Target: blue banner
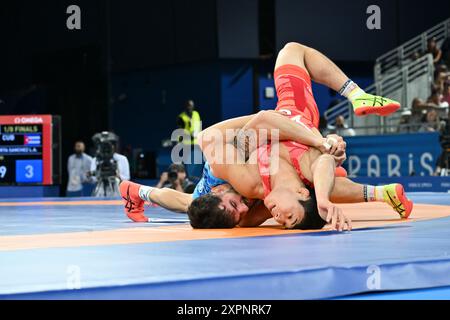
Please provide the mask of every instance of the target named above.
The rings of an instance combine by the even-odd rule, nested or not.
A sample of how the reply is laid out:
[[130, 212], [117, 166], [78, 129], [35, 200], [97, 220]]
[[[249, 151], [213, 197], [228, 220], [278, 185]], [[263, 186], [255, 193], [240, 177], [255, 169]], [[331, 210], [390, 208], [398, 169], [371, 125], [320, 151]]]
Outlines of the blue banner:
[[364, 177], [352, 178], [353, 181], [361, 184], [378, 185], [384, 185], [394, 183], [401, 183], [407, 192], [450, 192], [450, 176], [432, 176], [416, 177], [382, 177], [378, 178], [370, 177]]
[[366, 136], [346, 137], [347, 147], [347, 160], [344, 165], [348, 172], [349, 177], [376, 177], [415, 176], [430, 176], [434, 171], [436, 166], [436, 162], [442, 151], [439, 141], [439, 133], [418, 133], [416, 134], [382, 135], [376, 136]]

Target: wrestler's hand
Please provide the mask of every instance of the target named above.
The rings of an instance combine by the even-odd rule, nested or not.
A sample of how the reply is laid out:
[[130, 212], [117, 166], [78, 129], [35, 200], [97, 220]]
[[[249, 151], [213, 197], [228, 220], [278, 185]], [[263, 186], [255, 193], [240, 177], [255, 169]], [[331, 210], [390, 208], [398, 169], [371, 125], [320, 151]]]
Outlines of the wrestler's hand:
[[328, 152], [332, 155], [336, 155], [338, 156], [346, 151], [346, 143], [342, 137], [338, 135], [334, 134], [330, 134], [326, 136], [326, 142], [331, 145], [330, 152]]
[[352, 229], [351, 220], [343, 214], [342, 209], [338, 207], [334, 204], [329, 201], [317, 201], [317, 204], [320, 216], [328, 223], [330, 224], [332, 230], [343, 231], [346, 229], [349, 231]]
[[341, 153], [343, 152], [339, 153], [339, 155], [333, 155], [336, 165], [337, 166], [341, 166], [342, 164], [346, 159], [346, 154], [345, 152]]
[[326, 136], [326, 138], [319, 139], [316, 146], [315, 147], [321, 151], [323, 153], [325, 153], [333, 155], [337, 154], [339, 155], [345, 152], [346, 146], [346, 144], [342, 137], [335, 134], [331, 134]]
[[331, 149], [331, 146], [328, 142], [327, 144], [326, 138], [317, 138], [317, 142], [312, 146], [319, 150], [322, 154], [329, 154]]
[[333, 155], [337, 166], [340, 166], [346, 159], [346, 143], [342, 137], [335, 134], [329, 134], [331, 135], [327, 135], [326, 139], [327, 143], [331, 145], [330, 149], [329, 154]]

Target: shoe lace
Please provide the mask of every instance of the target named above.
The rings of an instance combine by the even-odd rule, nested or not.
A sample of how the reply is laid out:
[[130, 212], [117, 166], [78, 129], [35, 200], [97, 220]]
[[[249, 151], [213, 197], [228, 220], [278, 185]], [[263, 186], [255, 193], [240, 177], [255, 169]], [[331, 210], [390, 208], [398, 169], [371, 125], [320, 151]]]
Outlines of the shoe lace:
[[[379, 106], [384, 106], [384, 104], [388, 101], [387, 99], [380, 96], [373, 96], [372, 105], [373, 106], [377, 106], [375, 105], [379, 104]], [[358, 101], [366, 101], [369, 99], [363, 98], [359, 98], [354, 100]]]
[[401, 214], [406, 210], [403, 208], [401, 208], [402, 204], [401, 202], [398, 204], [395, 203], [394, 198], [393, 200], [389, 192], [388, 191], [386, 192], [389, 199], [391, 203], [393, 208], [400, 214]]
[[131, 212], [136, 204], [132, 201], [129, 192], [130, 186], [128, 186], [127, 191], [126, 199], [125, 197], [121, 197], [126, 201], [125, 208], [129, 211], [127, 212]]

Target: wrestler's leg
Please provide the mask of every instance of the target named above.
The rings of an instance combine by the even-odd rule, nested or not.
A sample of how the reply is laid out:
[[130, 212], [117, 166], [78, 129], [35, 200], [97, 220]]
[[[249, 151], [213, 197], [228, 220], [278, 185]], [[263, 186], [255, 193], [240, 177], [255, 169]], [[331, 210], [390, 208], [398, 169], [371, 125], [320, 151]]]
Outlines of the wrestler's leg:
[[384, 202], [391, 206], [401, 217], [406, 218], [409, 216], [412, 210], [412, 202], [406, 197], [402, 185], [398, 184], [393, 184], [381, 186], [376, 186], [364, 185], [356, 183], [347, 178], [341, 177], [336, 177], [334, 187], [330, 196], [330, 200], [335, 203], [349, 203], [372, 202], [376, 201], [379, 202]]
[[349, 99], [352, 103], [355, 113], [360, 116], [364, 115], [373, 114], [384, 116], [388, 115], [396, 111], [400, 108], [400, 104], [393, 100], [365, 93], [359, 86], [348, 78], [341, 69], [328, 58], [317, 50], [295, 42], [290, 42], [279, 52], [275, 66], [275, 70], [281, 66], [289, 64], [298, 66], [306, 70], [309, 74], [312, 80], [325, 85], [330, 88], [338, 92], [343, 96]]
[[335, 203], [355, 203], [366, 202], [364, 195], [364, 185], [356, 183], [347, 178], [335, 177], [335, 184], [330, 197], [330, 200]]
[[338, 92], [349, 79], [340, 68], [324, 55], [318, 51], [314, 49], [298, 43], [292, 42], [285, 45], [283, 49], [279, 53], [275, 65], [275, 69], [283, 65], [288, 64], [296, 65], [307, 70], [312, 80], [325, 85], [330, 88]]

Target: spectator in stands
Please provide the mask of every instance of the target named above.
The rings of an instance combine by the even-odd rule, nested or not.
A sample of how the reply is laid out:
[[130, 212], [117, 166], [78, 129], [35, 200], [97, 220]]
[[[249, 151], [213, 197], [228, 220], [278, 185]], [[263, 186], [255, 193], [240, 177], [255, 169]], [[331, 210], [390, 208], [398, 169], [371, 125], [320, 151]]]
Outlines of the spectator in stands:
[[419, 130], [419, 132], [440, 132], [442, 128], [442, 124], [439, 118], [436, 110], [432, 109], [427, 112], [426, 116], [426, 120], [422, 125]]
[[193, 100], [188, 100], [185, 105], [185, 110], [179, 114], [177, 120], [177, 124], [179, 128], [184, 129], [186, 135], [183, 140], [183, 143], [192, 145], [197, 143], [197, 136], [201, 129], [201, 119], [199, 113], [195, 109], [195, 105]]
[[[428, 108], [428, 106], [422, 99], [418, 98], [414, 98], [412, 102], [411, 110], [412, 114], [410, 120], [410, 124], [415, 125], [417, 125], [423, 122], [424, 118], [424, 113], [425, 115]], [[413, 130], [417, 131], [418, 127], [414, 128], [416, 129], [413, 128]]]
[[443, 96], [443, 101], [447, 102], [448, 105], [450, 105], [450, 77], [447, 77], [447, 78], [444, 85]]
[[427, 102], [429, 106], [437, 111], [438, 116], [443, 117], [441, 118], [446, 118], [447, 116], [449, 106], [448, 102], [444, 101], [442, 92], [444, 91], [440, 87], [434, 86], [433, 85], [432, 93]]
[[438, 48], [435, 37], [428, 40], [428, 48], [427, 53], [428, 53], [432, 54], [433, 58], [433, 61], [435, 65], [439, 63], [442, 57], [442, 51]]
[[340, 136], [355, 136], [355, 132], [354, 129], [350, 128], [349, 127], [345, 122], [345, 118], [341, 115], [340, 115], [336, 118], [335, 127], [332, 133], [334, 133]]
[[88, 183], [88, 175], [91, 165], [93, 159], [89, 155], [85, 153], [85, 145], [83, 141], [76, 141], [74, 147], [74, 151], [75, 153], [69, 156], [67, 166], [68, 173], [67, 196], [86, 196], [89, 194], [84, 194], [83, 189], [84, 184]]
[[442, 64], [436, 67], [434, 74], [434, 82], [433, 86], [438, 88], [441, 92], [444, 90], [444, 86], [446, 81], [449, 77], [448, 67], [446, 65]]
[[165, 187], [177, 190], [178, 191], [188, 193], [192, 193], [195, 188], [195, 184], [188, 179], [184, 165], [180, 164], [171, 164], [168, 169], [168, 172], [163, 172], [157, 185], [155, 186], [158, 188], [163, 188]]
[[401, 117], [399, 121], [398, 133], [408, 133], [413, 132], [414, 128], [411, 127], [411, 123], [412, 113], [410, 110], [407, 109], [402, 112]]
[[412, 53], [410, 57], [411, 62], [412, 61], [415, 61], [422, 57], [422, 55], [420, 51], [416, 51]]

